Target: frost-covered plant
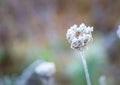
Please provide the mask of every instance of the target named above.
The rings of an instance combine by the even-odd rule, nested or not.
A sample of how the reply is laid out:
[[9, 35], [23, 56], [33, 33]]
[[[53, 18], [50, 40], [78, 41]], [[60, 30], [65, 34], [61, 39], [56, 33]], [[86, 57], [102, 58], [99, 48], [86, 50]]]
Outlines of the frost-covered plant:
[[76, 49], [82, 51], [86, 48], [89, 43], [93, 40], [92, 35], [91, 31], [92, 32], [93, 31], [93, 27], [88, 26], [88, 27], [84, 25], [86, 24], [82, 23], [78, 28], [77, 25], [73, 25], [73, 26], [69, 28], [71, 29], [68, 29], [66, 36], [68, 40], [71, 45], [72, 50], [73, 49]]
[[43, 63], [39, 65], [35, 68], [35, 72], [39, 75], [43, 77], [49, 77], [53, 76], [54, 72], [55, 74], [56, 69], [55, 68], [55, 64], [52, 62], [43, 62]]
[[43, 85], [53, 85], [53, 76], [56, 70], [55, 65], [53, 62], [44, 62], [40, 64], [35, 68], [36, 75], [37, 73], [39, 77], [40, 75], [41, 80], [43, 83]]
[[[29, 82], [29, 80], [35, 72], [35, 68], [44, 61], [42, 60], [37, 60], [35, 61], [26, 68], [22, 73], [16, 80], [15, 85], [27, 85], [27, 82]], [[29, 83], [29, 85], [30, 85], [30, 84]]]
[[71, 27], [69, 27], [71, 28], [67, 30], [66, 36], [68, 41], [71, 45], [71, 48], [76, 50], [80, 51], [80, 53], [81, 57], [85, 72], [87, 83], [87, 85], [91, 85], [89, 74], [87, 66], [86, 61], [84, 54], [85, 47], [86, 49], [87, 47], [91, 41], [93, 41], [92, 35], [93, 29], [94, 28], [89, 26], [87, 27], [83, 22], [80, 26], [74, 25]]
[[35, 61], [24, 70], [22, 74], [18, 77], [15, 83], [15, 85], [54, 85], [54, 80], [53, 76], [56, 70], [55, 65], [53, 62], [48, 62], [41, 60], [37, 60]]

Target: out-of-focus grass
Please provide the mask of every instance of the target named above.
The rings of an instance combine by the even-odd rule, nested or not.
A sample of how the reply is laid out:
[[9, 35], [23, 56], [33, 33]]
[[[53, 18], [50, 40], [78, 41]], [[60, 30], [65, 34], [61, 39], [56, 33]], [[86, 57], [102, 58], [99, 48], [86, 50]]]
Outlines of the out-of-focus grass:
[[46, 61], [53, 61], [54, 59], [53, 54], [54, 56], [53, 51], [54, 50], [48, 47], [46, 48], [42, 48], [44, 49], [40, 50], [39, 55], [40, 58], [45, 60]]

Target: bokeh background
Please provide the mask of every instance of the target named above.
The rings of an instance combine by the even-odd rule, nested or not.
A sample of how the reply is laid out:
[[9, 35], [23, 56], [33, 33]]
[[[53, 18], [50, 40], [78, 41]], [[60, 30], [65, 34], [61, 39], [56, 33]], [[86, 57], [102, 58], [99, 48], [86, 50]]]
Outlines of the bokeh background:
[[116, 32], [120, 23], [120, 0], [0, 0], [0, 85], [14, 85], [15, 79], [22, 74], [23, 70], [27, 68], [31, 64], [38, 59], [42, 59], [46, 61], [55, 62], [57, 71], [55, 75], [56, 85], [87, 85], [86, 82], [84, 72], [79, 53], [71, 49], [70, 45], [66, 39], [66, 35], [67, 29], [71, 26], [75, 24], [79, 25], [84, 22], [88, 26], [93, 26], [94, 28], [93, 36], [94, 40], [89, 46], [85, 53], [89, 70], [92, 85], [104, 85], [100, 84], [100, 80], [108, 85], [120, 85], [120, 40], [117, 35]]

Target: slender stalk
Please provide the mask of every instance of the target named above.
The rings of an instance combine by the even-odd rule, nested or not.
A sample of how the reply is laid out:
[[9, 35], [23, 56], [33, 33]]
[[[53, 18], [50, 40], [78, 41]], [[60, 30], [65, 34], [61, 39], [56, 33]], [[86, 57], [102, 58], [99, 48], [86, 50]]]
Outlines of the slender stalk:
[[87, 65], [85, 57], [83, 50], [82, 52], [80, 52], [81, 57], [84, 69], [86, 78], [87, 84], [87, 85], [91, 85], [90, 77], [89, 74]]

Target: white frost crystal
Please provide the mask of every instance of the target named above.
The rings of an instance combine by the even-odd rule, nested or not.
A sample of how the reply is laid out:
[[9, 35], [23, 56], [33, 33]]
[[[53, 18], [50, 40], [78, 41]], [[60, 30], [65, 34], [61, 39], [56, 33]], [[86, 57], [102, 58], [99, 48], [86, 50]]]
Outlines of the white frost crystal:
[[43, 62], [43, 63], [39, 65], [35, 68], [35, 72], [39, 75], [41, 76], [50, 77], [55, 73], [56, 69], [55, 68], [55, 64], [51, 62]]
[[88, 26], [88, 28], [83, 22], [78, 28], [77, 25], [72, 25], [74, 26], [70, 27], [70, 30], [69, 28], [66, 34], [67, 39], [71, 45], [72, 50], [73, 49], [76, 49], [82, 51], [87, 47], [87, 45], [94, 39], [92, 37], [93, 27]]

